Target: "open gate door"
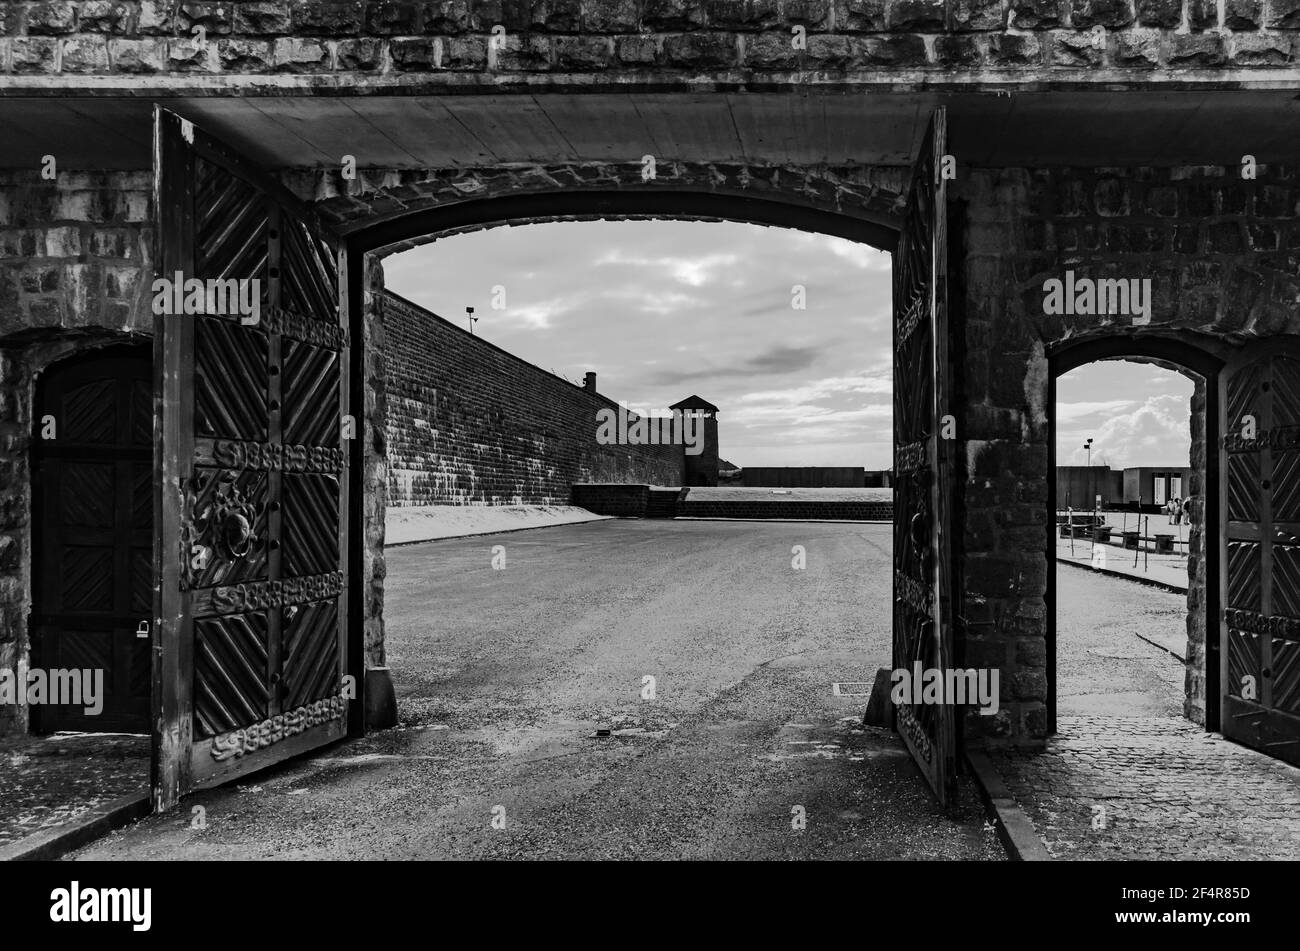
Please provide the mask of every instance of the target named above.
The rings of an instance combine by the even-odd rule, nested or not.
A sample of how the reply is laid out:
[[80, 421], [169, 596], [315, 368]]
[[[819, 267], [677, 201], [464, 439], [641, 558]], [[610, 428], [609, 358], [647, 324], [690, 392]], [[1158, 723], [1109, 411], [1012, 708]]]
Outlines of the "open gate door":
[[346, 660], [348, 467], [344, 439], [349, 433], [349, 349], [344, 249], [310, 212], [268, 176], [175, 114], [155, 109], [156, 282], [155, 287], [155, 490], [154, 789], [155, 809], [167, 809], [188, 791], [217, 784], [345, 736], [347, 719]]
[[[893, 665], [911, 678], [915, 669], [946, 671], [953, 661], [953, 572], [951, 544], [954, 473], [954, 440], [941, 438], [941, 417], [949, 412], [953, 375], [949, 354], [946, 293], [947, 243], [945, 184], [940, 174], [946, 149], [945, 112], [941, 107], [932, 116], [913, 173], [905, 218], [893, 261], [894, 363], [894, 578]], [[895, 705], [896, 728], [940, 802], [948, 804], [954, 787], [956, 765], [954, 711], [949, 703], [925, 704], [915, 695], [914, 703]]]
[[1276, 338], [1251, 346], [1225, 368], [1220, 377], [1220, 431], [1223, 435], [1220, 484], [1221, 507], [1227, 530], [1221, 533], [1220, 594], [1223, 611], [1220, 654], [1222, 695], [1221, 724], [1223, 736], [1300, 766], [1300, 346], [1293, 337], [1288, 344]]

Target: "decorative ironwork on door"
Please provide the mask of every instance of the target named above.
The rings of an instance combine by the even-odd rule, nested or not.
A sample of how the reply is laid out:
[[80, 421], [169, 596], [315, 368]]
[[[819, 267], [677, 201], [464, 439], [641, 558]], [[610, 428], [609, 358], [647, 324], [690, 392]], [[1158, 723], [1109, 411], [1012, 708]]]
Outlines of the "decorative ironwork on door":
[[1300, 766], [1300, 340], [1267, 340], [1247, 350], [1227, 367], [1221, 376], [1221, 509], [1226, 525], [1221, 544], [1221, 729], [1226, 737]]
[[[946, 289], [946, 189], [940, 174], [945, 148], [945, 113], [939, 108], [932, 117], [913, 171], [906, 215], [893, 262], [894, 362], [894, 575], [893, 658], [895, 670], [946, 670], [953, 660], [952, 611], [951, 501], [953, 488], [952, 441], [940, 438], [941, 417], [949, 411], [952, 370], [949, 360]], [[951, 795], [955, 771], [954, 709], [948, 704], [923, 704], [915, 697], [916, 703], [895, 705], [896, 727], [938, 799], [946, 803]]]
[[155, 659], [156, 732], [155, 795], [161, 809], [190, 789], [212, 785], [339, 738], [346, 732], [347, 523], [349, 475], [343, 420], [349, 412], [349, 344], [343, 247], [304, 207], [241, 157], [179, 117], [160, 109], [156, 116], [156, 191], [158, 255], [156, 298], [158, 545], [159, 629]]

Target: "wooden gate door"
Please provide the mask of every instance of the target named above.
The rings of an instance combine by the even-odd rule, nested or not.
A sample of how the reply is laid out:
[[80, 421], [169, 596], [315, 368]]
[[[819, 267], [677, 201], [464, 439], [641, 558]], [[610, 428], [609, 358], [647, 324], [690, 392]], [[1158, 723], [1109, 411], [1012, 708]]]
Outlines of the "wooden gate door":
[[1226, 737], [1300, 766], [1300, 342], [1278, 338], [1254, 345], [1226, 367], [1221, 377], [1220, 431], [1223, 435], [1220, 488], [1225, 531], [1221, 532], [1221, 679], [1222, 689], [1221, 730]]
[[[941, 438], [941, 417], [955, 411], [949, 407], [953, 372], [949, 358], [946, 291], [946, 197], [940, 173], [946, 143], [944, 109], [933, 114], [912, 177], [906, 214], [893, 262], [894, 362], [894, 582], [893, 667], [911, 676], [917, 662], [923, 670], [947, 670], [953, 658], [952, 554], [953, 440]], [[952, 795], [956, 768], [954, 712], [949, 704], [923, 704], [915, 697], [916, 703], [895, 705], [896, 727], [939, 801], [947, 803]]]
[[[295, 198], [241, 157], [170, 112], [155, 113], [155, 192], [158, 282], [154, 286], [157, 437], [157, 632], [154, 669], [156, 715], [154, 777], [156, 808], [168, 808], [185, 792], [227, 780], [340, 738], [346, 733], [348, 686], [346, 680], [348, 458], [350, 357], [344, 248]], [[245, 303], [258, 300], [256, 317]]]
[[58, 364], [38, 379], [34, 417], [33, 462], [34, 559], [32, 632], [36, 666], [48, 670], [102, 671], [102, 709], [87, 715], [85, 705], [31, 707], [36, 731], [148, 732], [150, 709], [150, 667], [148, 623], [152, 613], [153, 476], [152, 457], [152, 372], [148, 346], [112, 347]]

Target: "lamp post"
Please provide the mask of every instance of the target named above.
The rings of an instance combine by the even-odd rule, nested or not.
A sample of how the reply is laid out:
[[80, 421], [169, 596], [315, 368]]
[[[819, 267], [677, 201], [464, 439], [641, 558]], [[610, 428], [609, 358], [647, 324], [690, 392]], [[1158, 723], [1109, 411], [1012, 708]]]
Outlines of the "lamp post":
[[1097, 513], [1095, 476], [1091, 471], [1091, 446], [1094, 440], [1091, 437], [1085, 442], [1084, 447], [1087, 452], [1087, 464], [1089, 483], [1089, 497], [1094, 501], [1093, 514], [1093, 527], [1095, 530]]
[[466, 307], [467, 318], [469, 322], [469, 331], [472, 335], [474, 332], [474, 323], [479, 319], [473, 316], [475, 308], [471, 305]]

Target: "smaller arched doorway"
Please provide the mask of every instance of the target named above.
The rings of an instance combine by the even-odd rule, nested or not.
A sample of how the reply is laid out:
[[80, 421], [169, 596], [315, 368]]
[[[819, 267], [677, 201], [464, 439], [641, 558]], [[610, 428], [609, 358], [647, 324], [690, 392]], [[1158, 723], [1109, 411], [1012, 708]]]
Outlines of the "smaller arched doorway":
[[[1228, 352], [1220, 345], [1200, 346], [1183, 338], [1114, 336], [1079, 340], [1061, 346], [1050, 354], [1050, 447], [1047, 525], [1049, 530], [1046, 611], [1047, 712], [1049, 733], [1056, 733], [1059, 686], [1057, 627], [1058, 599], [1056, 541], [1058, 515], [1066, 503], [1057, 484], [1057, 379], [1068, 372], [1094, 362], [1119, 360], [1153, 364], [1191, 378], [1204, 396], [1201, 404], [1194, 399], [1188, 415], [1200, 449], [1193, 445], [1190, 468], [1196, 475], [1178, 490], [1197, 501], [1190, 509], [1188, 531], [1200, 537], [1194, 547], [1189, 534], [1188, 555], [1195, 551], [1203, 566], [1187, 581], [1187, 636], [1184, 663], [1188, 665], [1183, 714], [1203, 724], [1207, 732], [1220, 730], [1220, 660], [1218, 630], [1219, 602], [1218, 595], [1220, 516], [1218, 483], [1219, 375]], [[1153, 507], [1152, 494], [1139, 497]]]
[[151, 691], [151, 661], [148, 619], [152, 616], [153, 534], [153, 388], [151, 350], [147, 344], [107, 347], [57, 363], [38, 379], [34, 403], [32, 446], [33, 580], [31, 629], [34, 670], [84, 672], [102, 678], [92, 706], [46, 705], [32, 707], [34, 731], [148, 732]]

